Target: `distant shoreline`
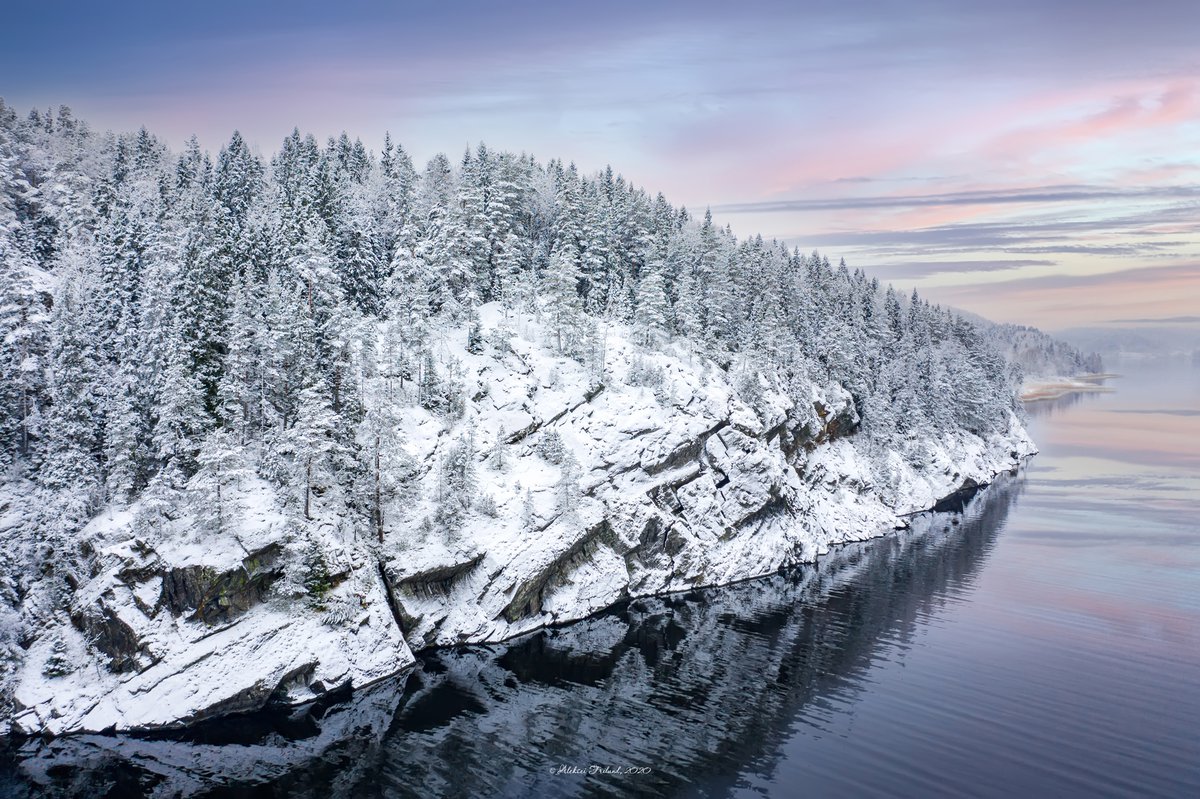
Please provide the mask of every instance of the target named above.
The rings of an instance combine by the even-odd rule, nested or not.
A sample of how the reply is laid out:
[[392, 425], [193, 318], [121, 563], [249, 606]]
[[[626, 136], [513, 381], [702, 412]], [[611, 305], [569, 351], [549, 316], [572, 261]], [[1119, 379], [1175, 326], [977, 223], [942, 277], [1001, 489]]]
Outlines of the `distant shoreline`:
[[1023, 402], [1033, 402], [1051, 400], [1073, 393], [1111, 393], [1113, 388], [1098, 384], [1106, 380], [1122, 376], [1115, 373], [1096, 373], [1065, 377], [1056, 377], [1029, 379], [1025, 381], [1020, 397]]

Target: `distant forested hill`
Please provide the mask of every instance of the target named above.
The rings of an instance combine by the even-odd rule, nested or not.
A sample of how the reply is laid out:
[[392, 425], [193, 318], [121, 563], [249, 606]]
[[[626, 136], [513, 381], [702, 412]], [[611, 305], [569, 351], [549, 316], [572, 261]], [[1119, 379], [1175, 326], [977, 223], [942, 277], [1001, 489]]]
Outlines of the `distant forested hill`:
[[1062, 340], [1051, 336], [1036, 328], [1011, 324], [995, 324], [990, 327], [990, 332], [996, 339], [1007, 359], [1019, 366], [1028, 376], [1069, 376], [1087, 373], [1101, 373], [1105, 369], [1100, 354], [1093, 352], [1085, 352]]

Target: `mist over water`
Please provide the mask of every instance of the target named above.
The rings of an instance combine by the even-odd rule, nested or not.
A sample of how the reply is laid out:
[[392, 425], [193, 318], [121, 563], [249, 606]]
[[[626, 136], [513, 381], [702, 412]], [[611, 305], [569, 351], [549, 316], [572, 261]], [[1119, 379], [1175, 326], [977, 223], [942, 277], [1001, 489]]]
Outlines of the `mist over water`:
[[1019, 475], [1004, 477], [976, 497], [962, 517], [925, 517], [908, 532], [839, 550], [813, 567], [729, 587], [633, 603], [569, 627], [535, 633], [508, 644], [426, 654], [416, 670], [337, 704], [229, 720], [170, 737], [85, 736], [24, 744], [0, 762], [0, 796], [290, 796], [311, 797], [556, 795], [815, 796], [1200, 796], [1200, 371], [1181, 365], [1128, 370], [1111, 394], [1075, 395], [1031, 407], [1031, 429], [1042, 450]]

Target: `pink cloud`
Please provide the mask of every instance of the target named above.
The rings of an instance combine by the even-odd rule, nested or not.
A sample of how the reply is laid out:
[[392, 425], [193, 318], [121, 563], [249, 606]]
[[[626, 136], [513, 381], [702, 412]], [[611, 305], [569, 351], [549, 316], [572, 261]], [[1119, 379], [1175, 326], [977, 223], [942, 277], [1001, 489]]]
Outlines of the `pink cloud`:
[[1168, 163], [1126, 170], [1117, 179], [1118, 185], [1131, 187], [1162, 183], [1178, 183], [1194, 179], [1200, 170], [1200, 164], [1188, 163]]
[[1137, 268], [1090, 275], [1020, 278], [1005, 282], [971, 283], [921, 289], [930, 299], [951, 304], [1001, 320], [1019, 322], [1054, 329], [1128, 315], [1155, 317], [1191, 314], [1200, 306], [1200, 265], [1179, 265], [1166, 267]]
[[1165, 88], [1159, 87], [1147, 88], [1113, 97], [1105, 109], [1080, 118], [1021, 128], [996, 138], [982, 150], [990, 158], [1008, 161], [1027, 161], [1038, 156], [1044, 156], [1081, 144], [1166, 128], [1200, 118], [1200, 107], [1196, 85], [1183, 83]]

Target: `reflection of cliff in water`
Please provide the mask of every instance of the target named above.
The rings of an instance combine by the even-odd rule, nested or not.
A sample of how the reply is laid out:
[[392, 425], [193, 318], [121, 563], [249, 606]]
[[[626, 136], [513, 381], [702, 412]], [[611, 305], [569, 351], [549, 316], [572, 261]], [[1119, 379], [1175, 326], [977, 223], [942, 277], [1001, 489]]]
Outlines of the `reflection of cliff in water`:
[[[227, 795], [330, 797], [525, 794], [672, 793], [692, 784], [720, 794], [745, 768], [768, 769], [789, 726], [799, 723], [823, 727], [835, 717], [834, 705], [856, 695], [883, 641], [905, 643], [931, 612], [970, 585], [990, 550], [1023, 484], [1018, 477], [1003, 479], [971, 501], [961, 522], [946, 515], [919, 517], [910, 531], [832, 552], [815, 567], [717, 589], [638, 602], [568, 627], [537, 632], [510, 644], [427, 654], [419, 671], [365, 692], [340, 705], [206, 725], [176, 739], [88, 736], [25, 744], [0, 771], [0, 791], [8, 795]], [[635, 777], [551, 774], [551, 768], [601, 766], [651, 766], [651, 773]]]

